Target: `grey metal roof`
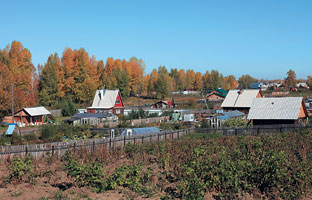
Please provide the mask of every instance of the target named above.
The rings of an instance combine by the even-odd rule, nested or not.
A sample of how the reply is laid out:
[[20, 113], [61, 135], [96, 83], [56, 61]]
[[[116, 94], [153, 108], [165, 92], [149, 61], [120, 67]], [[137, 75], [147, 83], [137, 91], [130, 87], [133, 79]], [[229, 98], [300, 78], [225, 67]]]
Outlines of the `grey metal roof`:
[[254, 119], [273, 120], [271, 119], [278, 120], [276, 119], [283, 120], [297, 120], [299, 116], [300, 108], [302, 104], [303, 98], [301, 97], [284, 97], [282, 98], [255, 98], [252, 103], [248, 116], [249, 121], [250, 120]]
[[224, 115], [226, 115], [230, 118], [241, 117], [241, 116], [245, 116], [245, 113], [241, 112], [237, 110], [233, 110], [235, 111], [225, 112], [224, 111]]
[[117, 96], [118, 96], [119, 90], [108, 90], [104, 89], [106, 90], [97, 90], [91, 107], [88, 108], [110, 108], [114, 107]]
[[253, 99], [255, 99], [260, 91], [259, 89], [246, 89], [241, 91], [243, 92], [241, 94], [240, 90], [230, 90], [226, 97], [225, 98], [221, 106], [222, 107], [229, 107], [244, 108], [248, 108], [251, 106]]
[[24, 108], [25, 111], [31, 116], [35, 116], [46, 115], [50, 115], [51, 113], [44, 107], [31, 107], [29, 108]]

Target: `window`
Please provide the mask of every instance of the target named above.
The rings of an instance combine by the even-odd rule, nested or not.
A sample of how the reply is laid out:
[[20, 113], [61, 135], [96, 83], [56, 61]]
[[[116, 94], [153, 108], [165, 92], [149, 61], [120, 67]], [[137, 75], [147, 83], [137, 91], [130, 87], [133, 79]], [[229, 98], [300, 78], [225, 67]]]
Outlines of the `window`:
[[120, 109], [116, 109], [116, 114], [120, 114]]
[[116, 100], [116, 104], [120, 104], [120, 100]]

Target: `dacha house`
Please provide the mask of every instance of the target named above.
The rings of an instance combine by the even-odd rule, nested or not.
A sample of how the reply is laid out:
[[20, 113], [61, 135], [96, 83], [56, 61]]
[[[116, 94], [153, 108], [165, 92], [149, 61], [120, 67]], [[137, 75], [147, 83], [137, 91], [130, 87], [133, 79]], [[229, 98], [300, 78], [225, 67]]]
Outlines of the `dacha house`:
[[223, 101], [225, 98], [228, 92], [226, 90], [220, 89], [216, 89], [218, 90], [215, 90], [211, 92], [207, 95], [207, 101], [214, 102]]
[[100, 90], [97, 90], [93, 101], [92, 106], [87, 108], [87, 112], [90, 113], [112, 113], [118, 116], [123, 115], [124, 111], [124, 105], [122, 99], [121, 94], [119, 90], [111, 90], [104, 89]]
[[[14, 121], [17, 125], [21, 127], [28, 126], [40, 125], [48, 123], [49, 119], [49, 115], [51, 115], [51, 114], [46, 108], [42, 107], [31, 107], [27, 108], [24, 108], [20, 110], [14, 114]], [[4, 121], [10, 123], [12, 123], [12, 117], [8, 116], [2, 121]]]
[[296, 124], [305, 123], [308, 116], [308, 113], [304, 102], [302, 97], [284, 97], [280, 98], [255, 98], [252, 103], [248, 116], [248, 120], [251, 120], [253, 123], [253, 125], [265, 125], [288, 124]]

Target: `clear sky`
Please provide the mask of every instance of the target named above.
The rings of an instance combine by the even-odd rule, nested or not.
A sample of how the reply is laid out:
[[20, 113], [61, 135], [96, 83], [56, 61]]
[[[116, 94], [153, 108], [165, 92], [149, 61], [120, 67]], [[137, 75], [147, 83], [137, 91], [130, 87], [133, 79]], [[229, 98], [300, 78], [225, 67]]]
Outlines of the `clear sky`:
[[0, 0], [0, 49], [15, 40], [22, 42], [23, 46], [31, 50], [33, 65], [44, 64], [50, 54], [56, 52], [60, 55], [67, 46], [73, 49], [84, 47], [89, 54], [105, 61], [109, 57], [127, 59], [133, 56], [145, 60], [147, 73], [160, 65], [165, 65], [168, 69], [177, 67], [203, 72], [207, 70], [216, 69], [225, 75], [234, 74], [237, 78], [243, 74], [249, 74], [257, 78], [269, 79], [284, 78], [290, 68], [296, 71], [297, 78], [305, 78], [312, 73], [312, 0], [291, 0], [237, 0], [227, 1], [217, 0], [211, 1], [207, 0], [179, 1], [143, 0], [77, 1], [50, 1], [12, 0], [8, 1]]

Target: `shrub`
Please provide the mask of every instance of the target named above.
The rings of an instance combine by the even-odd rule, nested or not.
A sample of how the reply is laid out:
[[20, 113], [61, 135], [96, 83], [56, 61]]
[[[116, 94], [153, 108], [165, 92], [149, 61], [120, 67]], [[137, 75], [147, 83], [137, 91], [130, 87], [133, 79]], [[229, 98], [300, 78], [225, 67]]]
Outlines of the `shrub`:
[[246, 120], [245, 120], [241, 118], [230, 118], [227, 120], [225, 120], [224, 124], [226, 127], [235, 128], [242, 127], [246, 127], [247, 125], [247, 124]]
[[12, 163], [9, 167], [9, 169], [10, 173], [7, 179], [8, 182], [10, 182], [13, 180], [15, 180], [19, 182], [25, 179], [25, 181], [32, 182], [33, 178], [32, 165], [32, 160], [28, 157], [24, 160], [23, 160], [19, 157], [13, 159]]

